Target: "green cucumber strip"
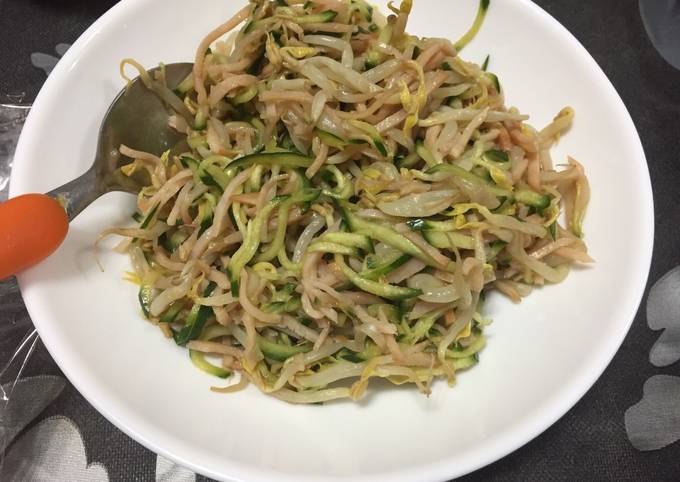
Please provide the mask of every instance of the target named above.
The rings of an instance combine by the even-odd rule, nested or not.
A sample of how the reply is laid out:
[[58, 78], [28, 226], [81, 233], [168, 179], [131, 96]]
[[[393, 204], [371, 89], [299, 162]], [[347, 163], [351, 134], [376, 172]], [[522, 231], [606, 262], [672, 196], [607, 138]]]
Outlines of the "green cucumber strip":
[[155, 215], [158, 209], [159, 205], [160, 204], [156, 204], [148, 213], [142, 222], [139, 227], [139, 229], [146, 229]]
[[276, 197], [267, 203], [251, 222], [248, 223], [247, 232], [246, 237], [241, 245], [232, 258], [227, 267], [227, 273], [231, 282], [232, 293], [236, 298], [238, 295], [238, 279], [241, 271], [251, 260], [255, 255], [260, 243], [262, 230], [267, 222], [272, 211], [283, 204], [288, 200], [292, 200], [292, 202], [311, 202], [319, 196], [320, 191], [317, 189], [302, 189], [292, 195]]
[[200, 163], [192, 157], [188, 155], [183, 155], [179, 157], [181, 164], [186, 168], [190, 168], [193, 172], [197, 172], [199, 167]]
[[489, 246], [486, 253], [487, 261], [493, 261], [508, 243], [504, 241], [500, 240], [494, 240]]
[[262, 230], [267, 222], [272, 211], [278, 207], [290, 197], [288, 196], [280, 196], [271, 200], [261, 209], [253, 220], [248, 223], [246, 236], [241, 245], [231, 259], [227, 267], [227, 273], [231, 282], [232, 288], [232, 293], [236, 298], [238, 295], [238, 280], [242, 270], [255, 255], [260, 243]]
[[160, 318], [160, 323], [173, 323], [183, 308], [185, 304], [180, 300], [179, 300], [172, 303], [165, 311]]
[[324, 181], [329, 182], [334, 182], [336, 186], [335, 188], [331, 188], [325, 182], [322, 192], [325, 195], [334, 199], [342, 200], [346, 200], [355, 194], [353, 185], [347, 177], [336, 167], [332, 165], [328, 165], [319, 173]]
[[256, 85], [250, 85], [250, 86], [239, 89], [234, 97], [229, 100], [234, 105], [238, 105], [246, 103], [252, 100], [258, 93], [258, 89]]
[[509, 162], [509, 157], [507, 153], [501, 150], [497, 149], [492, 149], [484, 152], [483, 156], [487, 161], [497, 163], [504, 164]]
[[384, 140], [378, 131], [373, 125], [363, 121], [355, 120], [351, 120], [350, 123], [352, 126], [367, 134], [371, 141], [374, 146], [382, 156], [387, 157], [388, 153], [386, 148], [384, 144]]
[[365, 235], [382, 242], [405, 253], [420, 259], [428, 264], [439, 266], [431, 258], [407, 238], [398, 233], [391, 228], [364, 220], [352, 213], [347, 204], [341, 204], [340, 206], [343, 217], [346, 221], [352, 231]]
[[173, 91], [177, 96], [181, 98], [188, 92], [193, 89], [194, 85], [194, 77], [192, 72], [183, 80], [177, 86]]
[[327, 10], [318, 14], [310, 15], [306, 15], [293, 18], [294, 21], [299, 24], [320, 23], [329, 23], [337, 16], [337, 12], [332, 10]]
[[208, 147], [206, 136], [200, 135], [196, 136], [192, 136], [187, 138], [187, 143], [192, 149], [196, 149], [199, 147]]
[[216, 376], [220, 378], [228, 378], [231, 374], [231, 372], [224, 369], [213, 364], [209, 362], [205, 359], [205, 354], [201, 352], [194, 350], [189, 350], [190, 358], [192, 362], [196, 367], [209, 374]]
[[324, 233], [320, 238], [320, 241], [325, 241], [340, 244], [348, 247], [357, 248], [367, 252], [373, 252], [373, 245], [369, 237], [363, 234], [339, 232]]
[[457, 358], [453, 359], [450, 363], [454, 370], [463, 370], [471, 367], [475, 365], [479, 362], [479, 358], [477, 353], [465, 358]]
[[405, 168], [412, 168], [417, 164], [420, 159], [420, 157], [417, 152], [413, 151], [415, 152], [410, 153], [406, 156], [395, 159], [395, 165], [398, 169]]
[[426, 336], [429, 331], [435, 323], [443, 314], [445, 310], [439, 309], [418, 319], [418, 320], [414, 326], [409, 340], [411, 344], [415, 344], [419, 341]]
[[[269, 261], [277, 256], [279, 252], [284, 246], [285, 237], [290, 210], [295, 203], [311, 203], [319, 196], [320, 192], [318, 189], [302, 188], [279, 205], [277, 225], [277, 230], [272, 241], [266, 249], [256, 257], [256, 261], [260, 262]], [[302, 180], [307, 180], [303, 175]]]
[[486, 75], [492, 82], [498, 93], [502, 92], [501, 91], [501, 87], [500, 82], [497, 75], [493, 73], [487, 72]]
[[342, 256], [335, 254], [335, 262], [350, 282], [362, 290], [376, 295], [385, 298], [393, 300], [397, 300], [416, 297], [423, 293], [421, 290], [396, 286], [385, 283], [380, 283], [364, 278], [352, 270], [345, 262]]
[[392, 272], [410, 260], [412, 256], [408, 254], [401, 254], [393, 259], [380, 264], [370, 269], [362, 271], [359, 275], [367, 279], [374, 281]]
[[472, 250], [475, 246], [475, 242], [473, 237], [461, 234], [454, 231], [444, 231], [424, 230], [422, 233], [424, 238], [434, 247], [440, 249], [450, 249], [455, 248]]
[[401, 313], [398, 307], [394, 305], [390, 304], [374, 304], [367, 307], [368, 314], [374, 317], [378, 317], [381, 310], [390, 322], [397, 324], [401, 321]]
[[168, 236], [165, 232], [159, 239], [163, 248], [167, 251], [171, 253], [177, 250], [181, 245], [189, 236], [188, 234], [180, 230], [177, 230]]
[[481, 66], [482, 71], [486, 71], [488, 67], [490, 59], [490, 55], [487, 55], [482, 65]]
[[477, 34], [484, 20], [487, 11], [489, 6], [490, 0], [480, 0], [480, 1], [476, 17], [472, 25], [468, 31], [454, 44], [454, 48], [459, 51], [463, 49]]
[[329, 242], [320, 241], [316, 241], [309, 246], [307, 252], [312, 253], [317, 252], [338, 254], [352, 256], [357, 257], [360, 255], [360, 251], [356, 248], [350, 247], [335, 243]]
[[206, 128], [207, 124], [207, 119], [204, 112], [204, 109], [203, 109], [199, 107], [197, 110], [194, 120], [193, 126], [193, 129], [199, 131]]
[[367, 3], [362, 0], [352, 0], [351, 5], [351, 9], [358, 11], [367, 22], [372, 22], [373, 13], [373, 9]]
[[208, 341], [217, 338], [229, 335], [231, 334], [231, 328], [223, 326], [215, 323], [210, 325], [205, 328], [200, 338], [201, 340]]
[[274, 259], [279, 251], [284, 245], [288, 219], [291, 207], [293, 203], [289, 200], [281, 204], [279, 208], [277, 222], [277, 229], [271, 242], [265, 250], [255, 258], [257, 262], [265, 262]]
[[[177, 345], [183, 346], [190, 341], [199, 338], [205, 324], [209, 317], [213, 315], [213, 309], [208, 306], [195, 304], [191, 309], [186, 321], [185, 326], [178, 332], [174, 332], [174, 339]], [[204, 297], [210, 296], [213, 293], [217, 286], [215, 282], [210, 282], [206, 288], [203, 294]]]
[[346, 147], [348, 143], [343, 139], [329, 132], [322, 130], [318, 128], [315, 128], [314, 133], [319, 137], [320, 141], [330, 146], [338, 149], [342, 149]]
[[[274, 342], [260, 335], [256, 335], [256, 343], [266, 358], [277, 361], [284, 362], [289, 358], [300, 353], [306, 353], [312, 350], [313, 346], [311, 343], [307, 342], [297, 345], [287, 345]], [[232, 330], [235, 337], [241, 344], [245, 346], [247, 336], [244, 330], [239, 327], [233, 327]]]
[[207, 186], [214, 186], [218, 188], [220, 192], [224, 191], [236, 173], [236, 169], [224, 169], [217, 165], [216, 162], [229, 162], [229, 159], [221, 156], [211, 156], [201, 162], [198, 168], [197, 173], [201, 181]]
[[426, 171], [426, 174], [434, 174], [442, 172], [448, 173], [465, 180], [473, 184], [486, 187], [493, 195], [508, 197], [512, 196], [512, 192], [494, 185], [490, 185], [488, 181], [461, 167], [453, 164], [439, 164]]
[[150, 316], [150, 306], [152, 301], [153, 295], [153, 286], [146, 284], [142, 284], [139, 289], [138, 295], [138, 299], [142, 310], [144, 315], [147, 320]]
[[269, 302], [262, 307], [263, 311], [270, 313], [289, 313], [298, 311], [302, 306], [301, 301], [299, 297], [293, 297], [286, 301]]
[[257, 344], [264, 355], [266, 357], [273, 360], [283, 362], [289, 358], [300, 353], [308, 353], [313, 347], [311, 343], [305, 343], [301, 345], [287, 345], [273, 342], [259, 335], [257, 337]]
[[416, 141], [416, 152], [419, 157], [425, 161], [428, 166], [435, 166], [436, 162], [434, 157], [430, 151], [430, 150], [425, 147], [422, 141]]
[[413, 230], [418, 231], [428, 230], [443, 231], [453, 231], [457, 230], [455, 220], [443, 221], [435, 221], [427, 219], [421, 218], [413, 218], [405, 223]]
[[268, 166], [293, 167], [306, 168], [310, 166], [314, 159], [308, 156], [292, 152], [263, 152], [259, 153], [247, 155], [237, 159], [228, 166], [233, 167], [244, 167], [256, 164]]
[[410, 228], [411, 229], [415, 231], [421, 231], [427, 229], [428, 229], [427, 224], [427, 220], [426, 220], [422, 218], [412, 218], [414, 219], [409, 219], [406, 223]]
[[516, 201], [535, 208], [538, 210], [543, 210], [550, 206], [550, 197], [546, 195], [538, 193], [534, 191], [527, 189], [522, 189], [517, 191], [516, 191], [514, 196]]
[[200, 221], [199, 236], [212, 225], [213, 221], [214, 209], [216, 205], [217, 200], [213, 195], [209, 193], [205, 193], [203, 196], [203, 200], [199, 203], [198, 212], [198, 217]]
[[338, 352], [338, 357], [350, 362], [355, 363], [360, 363], [381, 355], [381, 352], [378, 346], [373, 343], [374, 342], [366, 341], [363, 349], [361, 352], [357, 352], [344, 348]]
[[450, 358], [454, 358], [458, 359], [462, 358], [466, 358], [473, 355], [477, 353], [482, 349], [483, 349], [486, 343], [486, 340], [484, 336], [480, 334], [475, 339], [472, 344], [466, 347], [458, 346], [455, 347], [446, 351], [446, 356]]

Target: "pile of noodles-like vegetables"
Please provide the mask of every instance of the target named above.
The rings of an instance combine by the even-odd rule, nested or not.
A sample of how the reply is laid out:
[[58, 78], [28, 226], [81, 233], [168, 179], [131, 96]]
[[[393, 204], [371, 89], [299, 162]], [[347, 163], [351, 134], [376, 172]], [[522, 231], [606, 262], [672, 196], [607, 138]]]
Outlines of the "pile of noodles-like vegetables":
[[456, 43], [441, 38], [418, 38], [405, 32], [412, 1], [405, 0], [385, 19], [363, 0], [254, 0], [209, 34], [199, 45], [192, 74], [173, 90], [166, 85], [163, 68], [153, 77], [130, 58], [121, 63], [138, 68], [145, 84], [163, 98], [172, 111], [170, 126], [188, 136], [184, 152], [144, 153], [122, 145], [119, 152], [133, 159], [123, 173], [148, 172], [149, 183], [138, 195], [137, 228], [114, 228], [102, 233], [126, 236], [119, 249], [130, 254], [144, 315], [179, 345], [186, 346], [195, 365], [223, 379], [238, 371], [241, 382], [214, 391], [236, 391], [250, 382], [266, 393], [293, 403], [316, 403], [346, 397], [359, 400], [373, 376], [398, 384], [413, 383], [426, 395], [435, 376], [454, 381], [456, 372], [474, 365], [485, 343], [481, 305], [485, 292], [494, 288], [518, 302], [533, 286], [563, 281], [573, 263], [591, 262], [582, 238], [582, 222], [590, 191], [582, 166], [571, 157], [561, 171], [554, 168], [549, 150], [572, 123], [575, 111], [566, 107], [540, 132], [523, 122], [529, 117], [505, 105], [499, 79], [483, 67], [463, 61], [457, 54], [478, 30], [489, 3], [483, 0], [473, 27]]

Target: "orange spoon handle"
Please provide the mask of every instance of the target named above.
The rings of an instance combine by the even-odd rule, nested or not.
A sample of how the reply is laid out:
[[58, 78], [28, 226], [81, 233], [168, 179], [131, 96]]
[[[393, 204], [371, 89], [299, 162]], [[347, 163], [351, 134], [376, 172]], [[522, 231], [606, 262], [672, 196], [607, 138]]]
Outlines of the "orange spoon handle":
[[63, 241], [68, 231], [68, 217], [61, 205], [53, 198], [43, 194], [24, 194], [0, 204], [0, 280], [15, 274], [43, 260], [55, 251]]

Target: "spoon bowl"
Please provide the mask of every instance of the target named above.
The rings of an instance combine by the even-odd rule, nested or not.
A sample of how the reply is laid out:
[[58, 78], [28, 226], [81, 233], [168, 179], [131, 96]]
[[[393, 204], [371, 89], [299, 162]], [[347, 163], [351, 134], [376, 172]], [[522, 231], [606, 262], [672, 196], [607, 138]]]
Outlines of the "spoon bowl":
[[[0, 206], [0, 280], [25, 269], [47, 257], [56, 250], [66, 236], [69, 222], [91, 203], [102, 195], [112, 191], [122, 191], [135, 194], [146, 184], [143, 173], [126, 176], [120, 168], [132, 161], [119, 153], [119, 149], [122, 144], [144, 152], [159, 153], [185, 144], [185, 136], [169, 126], [169, 109], [155, 92], [145, 86], [139, 76], [117, 95], [107, 112], [100, 128], [97, 148], [93, 164], [83, 175], [45, 194], [31, 194], [11, 199]], [[192, 63], [174, 63], [165, 66], [166, 86], [175, 87], [191, 73], [193, 67]], [[152, 78], [160, 68], [147, 71]]]
[[[137, 194], [146, 181], [142, 175], [127, 176], [121, 172], [120, 168], [132, 160], [120, 154], [119, 147], [124, 144], [132, 148], [146, 152], [159, 153], [172, 148], [186, 137], [168, 125], [169, 111], [164, 102], [137, 77], [117, 95], [106, 114], [100, 128], [98, 144], [93, 165], [81, 176], [49, 192], [49, 196], [59, 200], [65, 207], [70, 221], [92, 202], [103, 194], [113, 191], [122, 191]], [[175, 63], [165, 65], [166, 85], [173, 87], [177, 85], [192, 72], [193, 63]], [[148, 71], [151, 77], [161, 68], [157, 67]]]

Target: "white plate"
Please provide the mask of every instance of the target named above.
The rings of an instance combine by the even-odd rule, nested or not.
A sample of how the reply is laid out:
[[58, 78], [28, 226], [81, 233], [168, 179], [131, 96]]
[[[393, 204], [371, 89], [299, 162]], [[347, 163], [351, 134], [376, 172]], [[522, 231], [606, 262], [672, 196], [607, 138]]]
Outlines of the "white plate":
[[[511, 452], [550, 426], [584, 394], [607, 366], [625, 336], [640, 301], [649, 268], [653, 237], [653, 212], [650, 182], [643, 150], [630, 116], [609, 81], [584, 48], [556, 21], [528, 0], [494, 0], [480, 34], [462, 55], [478, 62], [491, 53], [490, 69], [498, 73], [510, 104], [519, 106], [541, 128], [566, 104], [576, 108], [576, 124], [555, 149], [556, 160], [571, 154], [586, 166], [593, 193], [586, 224], [586, 239], [597, 264], [591, 269], [575, 269], [564, 284], [538, 290], [518, 306], [492, 295], [487, 312], [495, 320], [489, 331], [489, 342], [477, 367], [461, 375], [453, 390], [439, 382], [428, 399], [411, 389], [375, 389], [362, 403], [333, 403], [322, 406], [294, 406], [263, 396], [253, 388], [235, 395], [213, 394], [207, 389], [216, 380], [193, 368], [185, 351], [163, 338], [157, 329], [140, 319], [135, 288], [121, 280], [128, 259], [103, 249], [99, 258], [106, 271], [99, 271], [91, 248], [101, 229], [128, 220], [134, 204], [130, 197], [114, 193], [99, 200], [73, 222], [67, 240], [55, 256], [19, 277], [23, 296], [33, 320], [50, 353], [73, 384], [107, 418], [142, 444], [206, 475], [223, 480], [272, 481], [350, 480], [365, 481], [443, 480], [475, 470]], [[43, 88], [24, 127], [15, 158], [10, 194], [46, 191], [79, 175], [90, 165], [95, 149], [97, 131], [105, 110], [123, 84], [117, 73], [120, 59], [131, 55], [146, 65], [190, 60], [202, 36], [238, 8], [243, 1], [205, 0], [199, 3], [182, 0], [124, 0], [99, 20], [68, 51]], [[409, 30], [420, 35], [457, 37], [468, 28], [475, 14], [477, 0], [458, 1], [434, 0], [416, 2]]]

